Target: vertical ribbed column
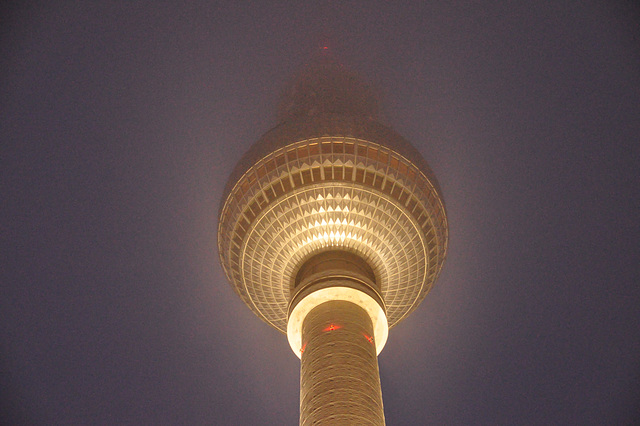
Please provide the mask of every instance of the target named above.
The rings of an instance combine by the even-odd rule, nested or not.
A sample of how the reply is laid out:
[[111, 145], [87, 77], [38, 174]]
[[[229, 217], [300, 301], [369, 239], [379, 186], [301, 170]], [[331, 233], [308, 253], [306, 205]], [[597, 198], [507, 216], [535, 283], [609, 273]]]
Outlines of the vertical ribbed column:
[[384, 416], [376, 350], [371, 319], [365, 310], [353, 303], [345, 301], [331, 301], [320, 304], [310, 311], [304, 320], [302, 331], [303, 352], [301, 362], [300, 425], [384, 425]]

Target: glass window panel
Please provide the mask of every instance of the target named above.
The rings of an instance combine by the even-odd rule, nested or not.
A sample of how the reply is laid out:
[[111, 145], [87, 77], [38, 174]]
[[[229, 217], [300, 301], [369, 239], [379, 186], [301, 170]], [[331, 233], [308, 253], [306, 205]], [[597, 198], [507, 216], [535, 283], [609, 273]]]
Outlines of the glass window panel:
[[349, 142], [344, 144], [344, 152], [347, 154], [349, 154], [353, 155], [354, 153], [354, 143], [349, 143]]

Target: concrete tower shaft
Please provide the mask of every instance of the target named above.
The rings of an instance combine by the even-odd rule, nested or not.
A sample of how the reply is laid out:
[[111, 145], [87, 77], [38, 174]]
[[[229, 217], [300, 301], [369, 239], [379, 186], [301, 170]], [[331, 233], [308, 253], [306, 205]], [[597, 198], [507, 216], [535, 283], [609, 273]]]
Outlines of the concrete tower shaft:
[[325, 424], [359, 424], [384, 425], [384, 417], [377, 359], [377, 354], [386, 340], [387, 326], [381, 297], [377, 288], [373, 271], [363, 260], [353, 253], [331, 250], [315, 255], [302, 266], [296, 277], [295, 295], [291, 302], [288, 335], [293, 351], [301, 353], [300, 425]]
[[350, 302], [340, 300], [324, 302], [310, 311], [304, 322], [302, 337], [305, 347], [301, 360], [300, 397], [300, 425], [346, 425], [350, 424], [369, 425], [384, 425], [384, 415], [377, 359], [372, 324], [367, 312], [359, 306]]

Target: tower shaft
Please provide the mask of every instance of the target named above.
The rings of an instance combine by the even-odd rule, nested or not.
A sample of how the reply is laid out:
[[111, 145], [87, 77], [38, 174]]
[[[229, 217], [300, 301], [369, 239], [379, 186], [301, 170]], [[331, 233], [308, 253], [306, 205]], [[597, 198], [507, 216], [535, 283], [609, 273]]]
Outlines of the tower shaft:
[[302, 327], [302, 337], [303, 351], [301, 361], [300, 425], [341, 424], [384, 425], [384, 415], [373, 327], [369, 314], [361, 307], [351, 302], [340, 300], [333, 300], [321, 304], [314, 308], [307, 314]]

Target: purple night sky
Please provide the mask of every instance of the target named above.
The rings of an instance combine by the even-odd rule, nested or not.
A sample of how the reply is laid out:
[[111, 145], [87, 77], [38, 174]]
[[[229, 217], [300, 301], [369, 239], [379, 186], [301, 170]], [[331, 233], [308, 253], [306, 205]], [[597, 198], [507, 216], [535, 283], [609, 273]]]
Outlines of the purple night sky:
[[384, 120], [417, 147], [435, 171], [445, 196], [450, 226], [449, 254], [441, 277], [420, 307], [392, 331], [379, 360], [386, 417], [388, 425], [469, 425], [630, 424], [640, 420], [640, 9], [629, 1], [542, 2], [452, 1], [424, 2], [190, 2], [23, 2], [3, 10], [0, 31], [0, 234], [3, 257], [0, 272], [1, 424], [179, 425], [294, 425], [298, 422], [299, 364], [284, 336], [256, 318], [234, 293], [219, 264], [216, 244], [217, 214], [224, 184], [243, 152], [274, 124], [279, 91], [325, 42], [339, 60], [364, 75], [381, 90]]

